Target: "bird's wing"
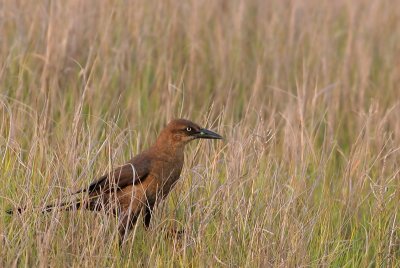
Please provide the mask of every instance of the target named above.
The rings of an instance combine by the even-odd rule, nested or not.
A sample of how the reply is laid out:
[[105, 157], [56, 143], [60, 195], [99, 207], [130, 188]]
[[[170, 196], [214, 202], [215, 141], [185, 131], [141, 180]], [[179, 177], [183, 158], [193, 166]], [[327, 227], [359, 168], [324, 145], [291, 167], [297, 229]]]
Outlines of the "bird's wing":
[[104, 193], [108, 192], [113, 189], [121, 189], [129, 185], [137, 184], [144, 181], [150, 172], [150, 159], [146, 157], [142, 156], [137, 156], [130, 161], [126, 164], [122, 166], [117, 168], [112, 172], [108, 174], [104, 175], [93, 182], [86, 188], [80, 190], [74, 193], [87, 192], [88, 194], [97, 193]]

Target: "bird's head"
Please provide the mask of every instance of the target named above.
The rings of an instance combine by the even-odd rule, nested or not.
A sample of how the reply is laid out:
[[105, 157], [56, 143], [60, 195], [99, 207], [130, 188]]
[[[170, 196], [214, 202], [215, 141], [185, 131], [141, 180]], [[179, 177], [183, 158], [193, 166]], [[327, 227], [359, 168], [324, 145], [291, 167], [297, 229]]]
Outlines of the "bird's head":
[[161, 133], [159, 138], [161, 141], [167, 142], [167, 140], [174, 143], [178, 145], [184, 145], [193, 140], [198, 139], [222, 139], [222, 136], [214, 132], [204, 128], [202, 128], [198, 125], [188, 120], [182, 119], [175, 119], [168, 123], [166, 127]]

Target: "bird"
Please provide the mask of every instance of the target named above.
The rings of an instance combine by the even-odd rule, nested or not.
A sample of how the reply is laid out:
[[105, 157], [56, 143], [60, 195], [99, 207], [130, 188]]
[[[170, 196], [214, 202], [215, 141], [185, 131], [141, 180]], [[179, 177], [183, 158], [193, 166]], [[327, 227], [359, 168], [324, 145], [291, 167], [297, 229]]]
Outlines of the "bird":
[[[176, 184], [180, 177], [184, 162], [184, 148], [190, 142], [197, 139], [222, 139], [223, 137], [212, 131], [201, 127], [197, 124], [187, 119], [174, 119], [168, 123], [160, 133], [154, 144], [135, 156], [125, 164], [102, 176], [95, 180], [87, 187], [75, 191], [71, 196], [81, 195], [73, 201], [51, 204], [44, 207], [43, 212], [48, 212], [54, 209], [72, 210], [83, 209], [94, 211], [103, 211], [117, 217], [118, 233], [120, 247], [126, 239], [129, 232], [137, 222], [138, 218], [142, 213], [143, 222], [145, 229], [149, 228], [155, 206], [167, 197]], [[10, 209], [6, 213], [13, 214], [14, 210]], [[18, 213], [24, 208], [17, 208]]]

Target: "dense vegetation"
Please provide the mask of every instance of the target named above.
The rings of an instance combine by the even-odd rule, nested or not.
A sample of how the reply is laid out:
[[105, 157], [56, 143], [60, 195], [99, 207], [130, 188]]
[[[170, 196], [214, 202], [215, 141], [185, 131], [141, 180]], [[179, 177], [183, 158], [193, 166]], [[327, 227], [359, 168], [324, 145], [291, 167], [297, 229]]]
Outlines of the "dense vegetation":
[[[81, 0], [59, 1], [10, 1], [0, 2], [0, 266], [97, 267], [126, 266], [269, 266], [398, 267], [400, 263], [400, 6], [388, 0], [377, 1], [213, 0], [165, 1]], [[222, 134], [226, 139], [222, 142], [196, 142], [189, 146], [181, 182], [156, 212], [149, 233], [140, 225], [131, 233], [129, 243], [120, 251], [117, 243], [114, 218], [84, 211], [41, 214], [40, 210], [46, 203], [57, 200], [125, 161], [148, 146], [166, 122], [175, 117], [189, 118]], [[187, 230], [181, 240], [168, 239], [165, 234], [170, 226]], [[20, 215], [6, 216], [5, 209], [26, 204], [27, 210]]]

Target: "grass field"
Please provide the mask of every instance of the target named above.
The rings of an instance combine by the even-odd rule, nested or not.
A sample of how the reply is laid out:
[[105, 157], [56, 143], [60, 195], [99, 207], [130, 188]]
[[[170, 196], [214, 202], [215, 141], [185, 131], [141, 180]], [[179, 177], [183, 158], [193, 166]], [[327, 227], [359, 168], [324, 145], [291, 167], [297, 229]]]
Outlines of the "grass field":
[[[0, 267], [133, 267], [137, 266], [162, 267], [400, 267], [400, 6], [393, 1], [242, 0], [134, 1], [112, 0], [28, 1], [3, 0], [0, 4]], [[168, 121], [177, 117], [188, 118], [223, 135], [225, 141], [196, 141], [187, 148], [186, 161], [180, 183], [165, 201], [158, 207], [148, 233], [140, 223], [130, 235], [128, 244], [119, 251], [114, 217], [84, 211], [41, 214], [40, 210], [45, 204], [59, 199], [126, 161], [149, 145]], [[167, 229], [173, 227], [185, 228], [186, 232], [181, 241], [166, 237]], [[20, 215], [8, 216], [4, 210], [26, 204], [27, 210]]]

